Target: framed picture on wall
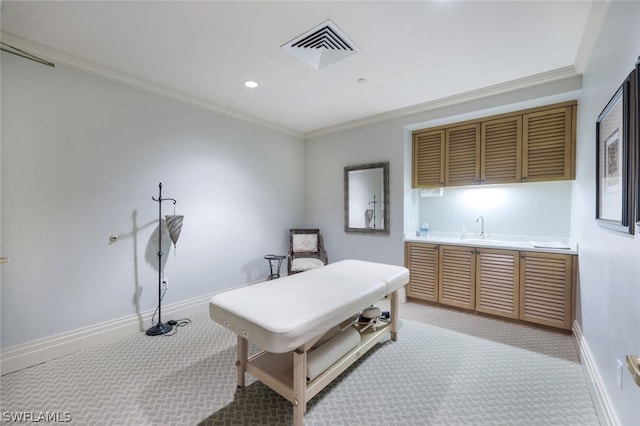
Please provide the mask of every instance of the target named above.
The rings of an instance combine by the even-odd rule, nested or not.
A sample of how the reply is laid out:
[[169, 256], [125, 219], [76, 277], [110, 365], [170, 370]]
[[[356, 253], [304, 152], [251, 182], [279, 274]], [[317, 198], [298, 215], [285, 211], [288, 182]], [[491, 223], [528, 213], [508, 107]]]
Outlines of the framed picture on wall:
[[635, 74], [636, 72], [635, 89], [635, 142], [634, 147], [635, 155], [634, 153], [635, 161], [635, 188], [636, 218], [635, 216], [636, 224], [636, 229], [639, 234], [640, 232], [640, 57], [637, 58]]
[[596, 138], [597, 142], [596, 163], [596, 218], [599, 225], [616, 231], [633, 234], [635, 226], [635, 201], [637, 188], [635, 182], [635, 151], [631, 142], [635, 137], [635, 126], [636, 72], [635, 68], [619, 88], [598, 117], [596, 123]]

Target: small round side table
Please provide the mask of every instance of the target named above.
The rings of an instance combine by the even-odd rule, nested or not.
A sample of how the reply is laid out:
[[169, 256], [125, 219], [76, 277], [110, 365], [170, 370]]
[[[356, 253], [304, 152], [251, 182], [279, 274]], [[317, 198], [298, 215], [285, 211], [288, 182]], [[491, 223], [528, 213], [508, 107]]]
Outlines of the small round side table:
[[[270, 274], [266, 279], [269, 280], [276, 279], [280, 277], [280, 270], [283, 260], [287, 257], [284, 255], [280, 255], [268, 254], [263, 257], [269, 262]], [[274, 267], [276, 268], [274, 274]]]

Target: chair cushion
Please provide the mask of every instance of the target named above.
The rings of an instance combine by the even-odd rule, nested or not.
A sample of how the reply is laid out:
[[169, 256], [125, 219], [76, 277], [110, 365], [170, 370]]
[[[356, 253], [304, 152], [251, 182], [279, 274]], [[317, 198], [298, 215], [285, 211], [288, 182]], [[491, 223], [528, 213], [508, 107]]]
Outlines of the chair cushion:
[[316, 258], [296, 258], [292, 260], [291, 271], [299, 272], [317, 268], [323, 267], [325, 263], [321, 260]]
[[318, 234], [292, 234], [292, 248], [294, 253], [313, 253], [318, 252]]

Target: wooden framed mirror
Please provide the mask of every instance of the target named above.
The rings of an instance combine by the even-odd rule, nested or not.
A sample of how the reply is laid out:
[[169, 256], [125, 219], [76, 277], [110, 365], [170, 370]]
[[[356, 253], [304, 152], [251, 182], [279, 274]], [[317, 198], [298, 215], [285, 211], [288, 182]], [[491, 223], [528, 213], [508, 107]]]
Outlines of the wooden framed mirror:
[[344, 224], [345, 232], [354, 233], [389, 234], [389, 162], [382, 162], [353, 166], [344, 167]]

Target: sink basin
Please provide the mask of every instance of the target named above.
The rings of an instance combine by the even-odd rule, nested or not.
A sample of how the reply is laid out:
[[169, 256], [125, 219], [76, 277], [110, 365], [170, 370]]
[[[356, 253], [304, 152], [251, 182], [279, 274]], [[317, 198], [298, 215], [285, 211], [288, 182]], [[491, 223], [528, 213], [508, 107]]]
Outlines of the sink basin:
[[502, 241], [493, 240], [489, 239], [462, 239], [461, 242], [463, 243], [476, 244], [497, 245], [501, 245], [505, 243]]

